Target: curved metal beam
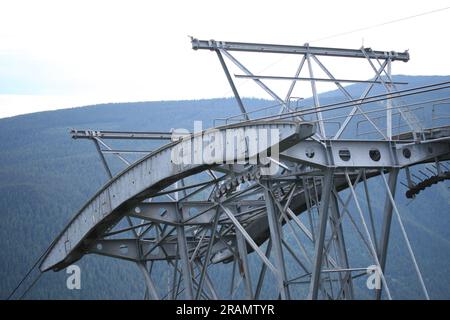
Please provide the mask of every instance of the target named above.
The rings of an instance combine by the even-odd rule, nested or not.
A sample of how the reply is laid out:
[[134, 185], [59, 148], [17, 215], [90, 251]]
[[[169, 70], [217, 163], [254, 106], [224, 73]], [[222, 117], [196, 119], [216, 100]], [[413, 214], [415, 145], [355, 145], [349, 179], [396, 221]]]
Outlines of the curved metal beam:
[[[59, 270], [81, 258], [86, 247], [98, 235], [103, 233], [117, 222], [123, 209], [139, 202], [146, 198], [150, 197], [179, 179], [192, 175], [214, 165], [203, 162], [191, 164], [175, 164], [172, 158], [178, 144], [186, 141], [191, 142], [192, 154], [198, 138], [206, 148], [213, 135], [220, 131], [223, 135], [231, 131], [242, 131], [244, 139], [248, 135], [249, 131], [263, 129], [269, 130], [276, 129], [279, 133], [279, 139], [275, 144], [270, 141], [268, 145], [270, 149], [278, 145], [280, 152], [302, 140], [314, 134], [314, 125], [307, 123], [299, 124], [291, 121], [269, 122], [260, 121], [249, 124], [236, 124], [215, 128], [215, 131], [207, 131], [184, 138], [182, 142], [174, 142], [166, 145], [150, 154], [126, 169], [113, 178], [94, 195], [82, 208], [65, 228], [44, 258], [40, 266], [40, 271], [46, 271], [50, 269]], [[250, 153], [257, 151], [247, 148], [244, 153], [224, 154], [224, 162], [245, 161], [246, 157], [252, 158], [258, 155]]]

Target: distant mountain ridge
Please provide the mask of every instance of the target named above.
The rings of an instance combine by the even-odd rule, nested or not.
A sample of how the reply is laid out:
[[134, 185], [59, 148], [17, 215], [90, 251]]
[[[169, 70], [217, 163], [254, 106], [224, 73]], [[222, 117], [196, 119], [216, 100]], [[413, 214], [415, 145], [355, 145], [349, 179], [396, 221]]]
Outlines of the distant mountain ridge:
[[[218, 99], [117, 103], [56, 110], [17, 116], [0, 120], [0, 236], [2, 255], [0, 262], [0, 298], [5, 298], [41, 253], [83, 204], [107, 179], [94, 147], [90, 142], [71, 139], [68, 133], [71, 128], [84, 129], [149, 131], [167, 131], [173, 128], [185, 128], [192, 130], [194, 120], [204, 120], [205, 128], [224, 123], [215, 119], [228, 117], [240, 113], [233, 98]], [[410, 206], [403, 195], [405, 190], [400, 187], [398, 196], [402, 211], [409, 212], [404, 218], [420, 263], [426, 275], [425, 281], [429, 284], [432, 298], [450, 299], [450, 283], [441, 279], [450, 279], [450, 196], [447, 182], [425, 190]], [[92, 299], [121, 298], [142, 299], [144, 284], [134, 265], [98, 256], [86, 256], [79, 263], [83, 270], [82, 291], [68, 291], [65, 286], [66, 274], [62, 271], [58, 273], [47, 272], [28, 296], [35, 299], [60, 298]], [[393, 275], [389, 281], [401, 284], [393, 293], [393, 297], [416, 298], [421, 296], [419, 292], [409, 280], [415, 276], [405, 273], [405, 260], [391, 258], [389, 265]], [[410, 87], [450, 80], [450, 76], [402, 76], [395, 76], [395, 80], [408, 82]], [[243, 99], [249, 111], [273, 105], [273, 101], [261, 99]], [[321, 94], [325, 101], [334, 101], [338, 95], [338, 90]], [[358, 84], [346, 87], [356, 97], [363, 86]], [[402, 245], [392, 241], [390, 255], [397, 255]], [[115, 173], [122, 168], [119, 161], [112, 159], [111, 164]], [[301, 107], [313, 104], [309, 98], [301, 101]], [[142, 147], [155, 148], [157, 143], [142, 143]], [[440, 95], [436, 93], [426, 96], [431, 98]]]

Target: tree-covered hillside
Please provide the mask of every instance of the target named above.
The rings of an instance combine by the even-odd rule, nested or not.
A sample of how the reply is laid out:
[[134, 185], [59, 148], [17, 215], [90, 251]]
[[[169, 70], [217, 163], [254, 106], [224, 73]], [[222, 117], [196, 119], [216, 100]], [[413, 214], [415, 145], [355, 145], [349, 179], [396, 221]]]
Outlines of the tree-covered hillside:
[[[203, 120], [206, 128], [212, 126], [215, 119], [237, 114], [239, 109], [233, 99], [214, 99], [210, 100], [170, 101], [106, 104], [24, 115], [0, 120], [0, 245], [1, 249], [0, 270], [0, 298], [5, 298], [30, 267], [83, 204], [105, 182], [107, 178], [93, 144], [88, 141], [71, 139], [69, 133], [70, 128], [83, 129], [151, 131], [168, 131], [173, 128], [192, 129], [194, 120]], [[397, 198], [404, 221], [432, 298], [450, 298], [450, 193], [447, 183], [441, 183], [420, 193], [412, 202], [406, 199], [403, 186], [399, 186]], [[64, 271], [46, 273], [26, 297], [38, 299], [99, 299], [142, 298], [144, 285], [140, 274], [133, 263], [121, 262], [99, 256], [87, 256], [77, 263], [82, 268], [82, 290], [70, 290], [66, 288], [66, 275]], [[419, 288], [405, 250], [404, 243], [400, 240], [398, 226], [394, 225], [388, 265], [390, 282], [396, 284], [392, 293], [395, 298], [420, 298]], [[416, 77], [398, 76], [397, 79], [408, 81], [412, 86], [449, 80], [450, 77]], [[272, 100], [245, 99], [245, 103], [250, 110], [274, 104]], [[373, 181], [374, 198], [383, 196], [377, 181]], [[323, 94], [329, 101], [335, 101], [336, 92]], [[119, 161], [113, 159], [112, 164], [116, 172], [122, 168]], [[350, 92], [359, 92], [361, 86], [356, 85], [349, 87]], [[310, 99], [301, 100], [300, 106], [312, 103]], [[155, 142], [141, 147], [151, 149], [156, 147]], [[215, 124], [224, 124], [219, 119]]]

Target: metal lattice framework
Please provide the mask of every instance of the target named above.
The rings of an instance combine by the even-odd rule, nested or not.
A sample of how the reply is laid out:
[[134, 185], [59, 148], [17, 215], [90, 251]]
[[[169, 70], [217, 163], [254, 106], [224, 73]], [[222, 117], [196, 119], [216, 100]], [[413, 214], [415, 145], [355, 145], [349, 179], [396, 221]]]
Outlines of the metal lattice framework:
[[[378, 272], [382, 286], [375, 290], [375, 298], [392, 297], [385, 274], [386, 261], [393, 217], [398, 221], [412, 264], [425, 297], [428, 293], [395, 201], [397, 182], [401, 170], [405, 171], [407, 196], [412, 197], [428, 186], [450, 177], [446, 163], [450, 155], [450, 128], [446, 126], [426, 128], [414, 112], [416, 108], [446, 102], [449, 98], [421, 101], [424, 93], [448, 90], [448, 82], [403, 90], [391, 76], [391, 63], [395, 61], [409, 61], [409, 54], [361, 48], [357, 50], [316, 47], [192, 40], [193, 50], [212, 50], [217, 54], [241, 112], [239, 116], [225, 119], [225, 125], [216, 127], [215, 132], [230, 134], [245, 144], [247, 133], [253, 130], [277, 130], [278, 139], [269, 141], [267, 148], [256, 153], [247, 146], [242, 154], [237, 151], [225, 154], [223, 161], [182, 164], [174, 163], [172, 156], [182, 142], [190, 142], [192, 154], [196, 152], [198, 136], [204, 149], [214, 133], [208, 130], [172, 141], [153, 151], [113, 149], [106, 141], [119, 139], [132, 140], [169, 140], [174, 136], [169, 132], [123, 132], [72, 130], [72, 137], [94, 141], [110, 180], [84, 205], [51, 246], [40, 265], [42, 271], [61, 270], [87, 254], [98, 254], [134, 262], [143, 273], [146, 285], [145, 298], [156, 299], [166, 298], [211, 299], [240, 297], [259, 299], [265, 285], [273, 289], [271, 298], [349, 299], [358, 298], [355, 292], [355, 280], [367, 274], [368, 264]], [[234, 56], [233, 52], [286, 54], [299, 56], [299, 63], [293, 76], [255, 75]], [[251, 79], [274, 100], [276, 111], [269, 116], [252, 119], [238, 92], [236, 79]], [[336, 59], [358, 59], [368, 64], [374, 73], [370, 80], [336, 78], [320, 59], [325, 56]], [[312, 106], [295, 108], [291, 104], [293, 91], [301, 82], [309, 83], [312, 94]], [[324, 104], [317, 92], [317, 82], [330, 82], [336, 85], [344, 101]], [[366, 258], [358, 261], [356, 265], [350, 263], [348, 237], [360, 244]], [[127, 167], [113, 177], [105, 155], [116, 155]], [[290, 81], [289, 89], [283, 98], [263, 81]], [[344, 83], [362, 83], [368, 86], [357, 98], [345, 87]], [[267, 175], [261, 169], [269, 164], [263, 161], [260, 152], [268, 154], [269, 163], [278, 167], [277, 175]], [[377, 180], [383, 190], [377, 202], [383, 205], [374, 205], [371, 177]], [[165, 286], [153, 265], [164, 264]], [[128, 153], [145, 154], [142, 158], [133, 163], [125, 158]], [[231, 75], [229, 62], [244, 74]], [[315, 77], [315, 68], [320, 70], [328, 77]], [[224, 297], [223, 288], [225, 282], [231, 289]], [[352, 138], [343, 138], [348, 131], [356, 131]], [[271, 156], [275, 149], [279, 152], [279, 160]], [[375, 88], [382, 89], [383, 93], [371, 94]], [[414, 103], [404, 101], [408, 97], [414, 97]], [[369, 130], [358, 134], [363, 126]], [[212, 270], [221, 265], [219, 272]]]

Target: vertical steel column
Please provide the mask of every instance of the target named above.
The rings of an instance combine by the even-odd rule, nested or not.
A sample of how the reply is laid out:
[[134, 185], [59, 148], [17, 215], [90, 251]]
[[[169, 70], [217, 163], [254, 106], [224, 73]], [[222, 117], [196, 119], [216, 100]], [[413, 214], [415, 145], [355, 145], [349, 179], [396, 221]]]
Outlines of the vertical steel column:
[[183, 219], [181, 210], [177, 210], [178, 212], [180, 225], [179, 223], [176, 228], [177, 234], [178, 248], [179, 254], [179, 258], [181, 261], [182, 272], [183, 280], [185, 288], [186, 295], [186, 299], [191, 300], [194, 298], [192, 279], [192, 272], [188, 254], [186, 237], [183, 223], [182, 222]]
[[[388, 98], [386, 105], [386, 135], [389, 141], [390, 140], [392, 139], [392, 100]], [[391, 77], [391, 59], [387, 59], [387, 73], [389, 80]], [[388, 91], [391, 92], [392, 90], [392, 84], [390, 83], [388, 84], [387, 85]], [[390, 94], [388, 97], [391, 98]]]
[[278, 215], [276, 214], [277, 210], [272, 196], [269, 182], [264, 182], [264, 193], [266, 204], [268, 223], [269, 221], [270, 237], [272, 244], [272, 248], [275, 259], [276, 266], [278, 270], [280, 281], [280, 294], [282, 299], [290, 299], [290, 296], [287, 279], [287, 275], [285, 265], [285, 261], [283, 256], [281, 236], [281, 227], [279, 221]]
[[376, 231], [375, 226], [374, 214], [372, 209], [371, 200], [369, 192], [369, 188], [368, 186], [366, 173], [366, 169], [362, 169], [363, 182], [366, 199], [369, 215], [370, 222], [372, 235], [376, 251], [378, 252], [378, 243]]
[[312, 243], [315, 245], [315, 231], [314, 224], [312, 218], [311, 199], [309, 181], [308, 183], [308, 178], [302, 178], [302, 182], [304, 193], [305, 200], [306, 204], [308, 221], [310, 226], [311, 238]]
[[[345, 269], [349, 269], [349, 265], [345, 242], [344, 238], [344, 234], [341, 221], [341, 215], [339, 211], [339, 206], [338, 201], [335, 194], [333, 192], [331, 195], [331, 213], [333, 220], [333, 227], [335, 228], [336, 238], [336, 243], [338, 255], [338, 261], [339, 267]], [[341, 289], [344, 295], [344, 299], [353, 299], [353, 288], [352, 281], [351, 272], [346, 272], [343, 276], [339, 273], [341, 280]]]
[[[216, 210], [216, 216], [214, 217], [214, 221], [210, 229], [211, 229], [210, 238], [205, 256], [204, 260], [204, 264], [203, 268], [200, 269], [201, 273], [198, 289], [196, 296], [196, 300], [198, 300], [200, 296], [203, 287], [203, 283], [205, 279], [209, 279], [208, 278], [207, 270], [210, 258], [211, 252], [214, 242], [214, 240], [216, 236], [216, 231], [218, 222], [220, 215], [218, 207]], [[200, 260], [197, 265], [201, 266]], [[213, 295], [215, 294], [214, 292]]]
[[[386, 195], [384, 209], [383, 221], [380, 239], [380, 242], [378, 246], [378, 257], [380, 265], [381, 271], [384, 273], [386, 262], [387, 252], [389, 240], [391, 223], [392, 219], [392, 213], [393, 207], [391, 203], [387, 190]], [[393, 168], [390, 173], [388, 181], [389, 190], [393, 197], [395, 197], [396, 186], [399, 169], [397, 168]], [[376, 290], [376, 298], [378, 301], [381, 297], [382, 287], [378, 290]]]
[[175, 259], [174, 266], [173, 278], [172, 282], [172, 286], [171, 293], [172, 291], [171, 298], [173, 300], [177, 299], [176, 298], [177, 289], [177, 285], [179, 281], [178, 270], [178, 259]]
[[322, 265], [323, 255], [323, 250], [326, 231], [328, 216], [328, 211], [330, 200], [331, 193], [333, 185], [333, 170], [328, 168], [325, 172], [323, 180], [322, 187], [320, 206], [319, 214], [320, 222], [319, 229], [316, 240], [315, 251], [315, 259], [312, 272], [310, 285], [309, 294], [308, 298], [315, 300], [318, 298], [318, 292], [319, 288]]

